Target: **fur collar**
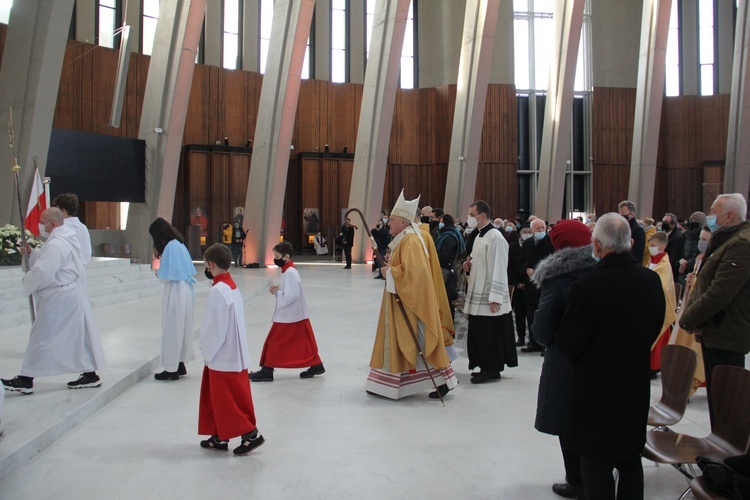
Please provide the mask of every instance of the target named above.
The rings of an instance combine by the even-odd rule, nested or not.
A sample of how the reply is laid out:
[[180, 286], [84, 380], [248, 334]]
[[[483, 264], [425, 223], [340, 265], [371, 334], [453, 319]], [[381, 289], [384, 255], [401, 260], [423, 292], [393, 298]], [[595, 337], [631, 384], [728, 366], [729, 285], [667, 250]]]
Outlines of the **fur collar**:
[[586, 246], [574, 248], [565, 248], [554, 253], [542, 260], [536, 269], [531, 279], [537, 287], [541, 287], [546, 280], [565, 274], [581, 271], [587, 271], [595, 268], [596, 262], [592, 256], [592, 245], [586, 245]]

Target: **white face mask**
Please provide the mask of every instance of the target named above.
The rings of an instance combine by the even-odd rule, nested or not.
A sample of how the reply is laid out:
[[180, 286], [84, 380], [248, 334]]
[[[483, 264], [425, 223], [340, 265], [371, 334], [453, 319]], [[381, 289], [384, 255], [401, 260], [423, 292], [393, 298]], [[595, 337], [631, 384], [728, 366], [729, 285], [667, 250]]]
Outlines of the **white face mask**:
[[532, 237], [532, 234], [528, 233], [523, 233], [525, 234], [521, 234], [521, 238], [524, 242], [525, 241], [531, 237]]
[[649, 246], [648, 248], [649, 252], [652, 256], [655, 256], [659, 254], [660, 252], [658, 247]]
[[48, 238], [50, 235], [51, 234], [46, 231], [46, 225], [40, 222], [38, 225], [40, 237], [41, 236], [45, 238]]
[[542, 231], [543, 232], [534, 232], [534, 237], [539, 240], [543, 239], [546, 235], [546, 232]]
[[469, 228], [476, 228], [478, 224], [478, 222], [476, 218], [472, 216], [468, 216], [467, 220], [467, 224]]

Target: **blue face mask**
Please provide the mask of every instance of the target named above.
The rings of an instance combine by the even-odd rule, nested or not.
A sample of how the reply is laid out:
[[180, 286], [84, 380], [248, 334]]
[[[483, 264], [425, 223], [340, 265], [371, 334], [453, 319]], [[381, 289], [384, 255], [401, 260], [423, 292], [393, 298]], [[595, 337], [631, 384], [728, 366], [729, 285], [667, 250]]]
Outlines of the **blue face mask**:
[[597, 262], [598, 262], [602, 259], [600, 257], [596, 255], [594, 251], [592, 249], [592, 253], [591, 255], [593, 259]]
[[445, 228], [444, 227], [444, 223], [442, 222], [441, 222], [438, 224], [438, 228], [441, 229]]
[[543, 239], [546, 235], [546, 232], [542, 231], [543, 232], [534, 232], [534, 237], [539, 240]]
[[709, 215], [706, 219], [706, 223], [712, 233], [714, 233], [720, 229], [720, 226], [716, 223], [717, 219], [717, 215]]

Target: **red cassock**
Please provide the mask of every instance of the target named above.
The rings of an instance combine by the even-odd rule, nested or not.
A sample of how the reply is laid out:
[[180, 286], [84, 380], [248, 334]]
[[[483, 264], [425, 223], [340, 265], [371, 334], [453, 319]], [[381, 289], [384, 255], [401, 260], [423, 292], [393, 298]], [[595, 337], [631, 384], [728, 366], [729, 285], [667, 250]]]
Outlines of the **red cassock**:
[[252, 432], [256, 427], [256, 421], [247, 369], [240, 372], [225, 372], [212, 370], [205, 365], [202, 379], [199, 410], [198, 435], [218, 435], [219, 440], [226, 440]]
[[274, 322], [264, 344], [259, 365], [274, 368], [300, 368], [312, 366], [322, 363], [318, 353], [318, 349], [313, 330], [308, 318], [294, 323], [280, 323]]

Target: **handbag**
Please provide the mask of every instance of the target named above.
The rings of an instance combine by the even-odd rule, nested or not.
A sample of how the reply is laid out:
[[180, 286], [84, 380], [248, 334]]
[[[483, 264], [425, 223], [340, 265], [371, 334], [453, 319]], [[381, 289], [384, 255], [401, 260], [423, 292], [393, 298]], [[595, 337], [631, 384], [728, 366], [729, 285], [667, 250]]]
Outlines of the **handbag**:
[[[735, 499], [750, 499], [750, 476], [741, 472], [736, 470], [724, 461], [717, 460], [702, 456], [696, 457], [696, 463], [703, 473], [703, 477], [706, 483], [711, 487], [721, 491]], [[733, 461], [746, 459], [747, 455], [735, 457], [729, 457], [726, 459], [733, 463]]]

